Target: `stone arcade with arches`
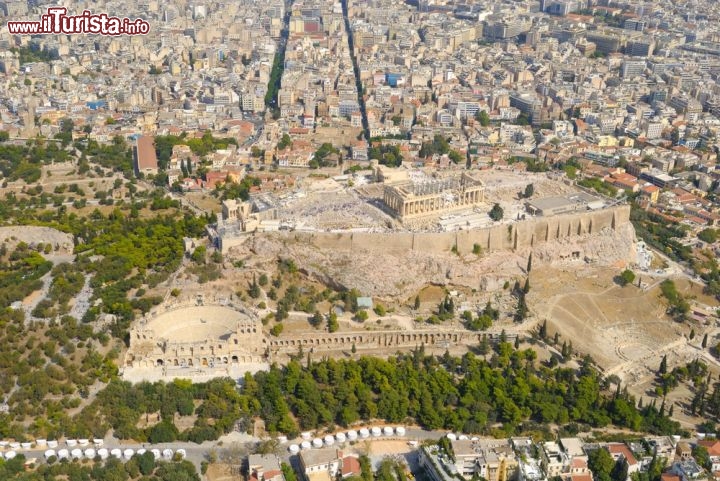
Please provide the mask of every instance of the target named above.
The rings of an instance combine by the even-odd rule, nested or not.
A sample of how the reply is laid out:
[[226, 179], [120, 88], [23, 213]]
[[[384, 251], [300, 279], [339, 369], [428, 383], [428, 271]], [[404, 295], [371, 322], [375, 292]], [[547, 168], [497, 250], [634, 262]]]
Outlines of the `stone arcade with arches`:
[[[460, 329], [427, 329], [408, 331], [393, 330], [368, 332], [364, 331], [331, 333], [320, 331], [271, 337], [265, 334], [257, 315], [242, 306], [229, 303], [205, 305], [199, 297], [194, 303], [178, 303], [159, 309], [137, 323], [130, 331], [130, 345], [124, 360], [122, 371], [124, 378], [137, 381], [141, 379], [154, 380], [172, 378], [206, 379], [219, 376], [242, 377], [243, 373], [267, 369], [272, 361], [283, 362], [301, 349], [319, 353], [350, 351], [354, 345], [357, 350], [379, 350], [389, 352], [405, 351], [424, 346], [430, 349], [447, 349], [452, 347], [477, 345], [484, 337], [491, 342], [497, 342], [502, 334], [498, 332], [475, 333]], [[513, 341], [515, 334], [508, 334], [507, 339]]]

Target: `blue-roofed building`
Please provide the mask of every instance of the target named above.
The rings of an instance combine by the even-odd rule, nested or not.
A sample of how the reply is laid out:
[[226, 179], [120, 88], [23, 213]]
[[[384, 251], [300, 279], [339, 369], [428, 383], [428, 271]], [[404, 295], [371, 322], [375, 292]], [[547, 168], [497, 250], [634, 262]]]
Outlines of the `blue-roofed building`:
[[402, 74], [394, 73], [387, 73], [386, 76], [386, 82], [389, 86], [393, 87], [397, 87], [398, 85], [398, 81], [402, 80], [403, 77]]
[[104, 100], [97, 100], [95, 101], [90, 101], [86, 103], [86, 106], [91, 110], [106, 109], [107, 107], [107, 102]]
[[357, 299], [357, 303], [358, 309], [371, 309], [373, 308], [373, 304], [372, 299], [371, 297], [358, 297]]

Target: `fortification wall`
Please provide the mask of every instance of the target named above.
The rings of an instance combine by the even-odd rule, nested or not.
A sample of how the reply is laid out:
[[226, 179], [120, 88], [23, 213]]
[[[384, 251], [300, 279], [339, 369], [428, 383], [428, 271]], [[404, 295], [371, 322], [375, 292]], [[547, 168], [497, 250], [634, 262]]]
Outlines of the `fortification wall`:
[[223, 254], [227, 253], [231, 248], [239, 246], [245, 243], [249, 236], [245, 235], [240, 235], [238, 236], [229, 236], [220, 238], [220, 247]]
[[352, 249], [366, 249], [381, 250], [384, 252], [395, 252], [402, 253], [414, 249], [414, 235], [411, 233], [352, 233]]
[[534, 218], [524, 221], [471, 230], [437, 233], [384, 233], [276, 232], [269, 232], [261, 235], [278, 235], [320, 248], [339, 251], [378, 250], [385, 252], [401, 252], [414, 251], [435, 253], [448, 252], [455, 246], [460, 254], [471, 253], [476, 243], [486, 252], [530, 248], [538, 244], [555, 240], [589, 234], [597, 234], [604, 229], [616, 229], [629, 222], [630, 206], [622, 205], [601, 210], [547, 217]]

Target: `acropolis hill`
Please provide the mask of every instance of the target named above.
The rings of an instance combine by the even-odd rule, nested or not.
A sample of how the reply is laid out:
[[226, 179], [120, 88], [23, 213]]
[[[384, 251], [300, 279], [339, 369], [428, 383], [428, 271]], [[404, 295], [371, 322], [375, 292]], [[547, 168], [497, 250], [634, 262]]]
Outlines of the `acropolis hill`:
[[[507, 286], [528, 277], [527, 266], [531, 252], [535, 265], [562, 269], [621, 268], [635, 261], [635, 232], [629, 220], [630, 206], [578, 188], [571, 181], [551, 175], [502, 171], [471, 171], [428, 174], [421, 171], [377, 168], [371, 177], [356, 175], [352, 184], [347, 177], [301, 180], [292, 193], [255, 195], [248, 201], [224, 200], [222, 221], [209, 230], [211, 243], [220, 248], [227, 262], [223, 279], [187, 292], [190, 298], [169, 300], [148, 314], [132, 331], [123, 371], [129, 379], [236, 374], [265, 368], [269, 362], [283, 362], [303, 348], [318, 354], [352, 352], [380, 355], [425, 345], [429, 350], [462, 352], [485, 336], [492, 341], [505, 329], [511, 338], [530, 327], [512, 323], [512, 313], [517, 301]], [[309, 326], [307, 312], [291, 312], [286, 322], [272, 320], [286, 286], [278, 259], [292, 260], [299, 269], [294, 280], [300, 292], [328, 289], [337, 292], [353, 290], [393, 309], [396, 314], [363, 324], [342, 313], [339, 333]], [[422, 308], [408, 311], [408, 304], [432, 285], [445, 292], [458, 291], [463, 308], [475, 311], [491, 301], [502, 315], [489, 331], [474, 332], [457, 323], [434, 325], [414, 320], [421, 313], [433, 312], [437, 298], [423, 294]], [[248, 298], [245, 288], [264, 275], [275, 280], [258, 297]], [[319, 301], [317, 308], [324, 314], [335, 304]], [[502, 209], [502, 217], [488, 215], [495, 205]], [[281, 323], [285, 328], [278, 334], [269, 330]], [[227, 268], [240, 261], [241, 271]]]
[[[527, 260], [531, 252], [537, 266], [545, 265], [575, 269], [591, 265], [617, 268], [629, 264], [635, 256], [634, 230], [629, 220], [630, 206], [579, 189], [570, 182], [542, 174], [519, 174], [511, 172], [466, 172], [433, 177], [415, 172], [380, 171], [374, 175], [382, 181], [347, 185], [344, 178], [301, 182], [297, 191], [283, 197], [264, 194], [247, 202], [224, 201], [222, 219], [210, 237], [231, 262], [242, 261], [245, 274], [225, 272], [231, 277], [203, 289], [205, 300], [172, 301], [150, 313], [132, 332], [123, 371], [127, 378], [224, 375], [265, 368], [269, 362], [286, 360], [303, 348], [318, 354], [352, 352], [378, 354], [416, 348], [423, 343], [429, 350], [460, 352], [478, 343], [484, 334], [492, 341], [504, 330], [512, 337], [529, 326], [513, 326], [511, 318], [515, 300], [504, 285], [527, 277]], [[251, 308], [242, 288], [264, 273], [279, 279], [278, 259], [293, 259], [307, 284], [339, 291], [353, 289], [399, 311], [388, 320], [362, 324], [343, 317], [338, 334], [310, 328], [306, 314], [294, 312], [280, 335], [270, 335], [259, 319], [273, 316], [274, 296]], [[491, 300], [502, 311], [501, 319], [489, 330], [478, 334], [458, 324], [440, 325], [413, 324], [412, 313], [404, 311], [406, 304], [430, 285], [465, 291], [463, 302], [472, 310]], [[496, 204], [504, 210], [502, 219], [492, 219], [488, 213]], [[192, 329], [191, 340], [180, 336], [170, 328]], [[240, 291], [227, 290], [229, 285], [240, 286]], [[181, 320], [185, 315], [193, 324]]]
[[[224, 253], [250, 240], [255, 244], [261, 236], [277, 238], [284, 243], [297, 243], [338, 252], [379, 251], [383, 253], [454, 253], [462, 255], [480, 251], [487, 253], [507, 251], [518, 252], [540, 249], [541, 258], [549, 261], [570, 258], [612, 262], [629, 258], [631, 249], [614, 253], [594, 251], [587, 240], [597, 235], [621, 235], [632, 239], [633, 233], [629, 220], [630, 206], [588, 193], [565, 181], [545, 175], [494, 171], [451, 174], [435, 177], [407, 170], [376, 168], [375, 177], [379, 182], [349, 188], [331, 179], [302, 186], [300, 191], [283, 199], [262, 198], [262, 203], [227, 201], [223, 204], [223, 220], [219, 223], [216, 241]], [[493, 220], [488, 214], [495, 203], [503, 209], [503, 219]], [[523, 192], [531, 183], [534, 192], [526, 198]]]

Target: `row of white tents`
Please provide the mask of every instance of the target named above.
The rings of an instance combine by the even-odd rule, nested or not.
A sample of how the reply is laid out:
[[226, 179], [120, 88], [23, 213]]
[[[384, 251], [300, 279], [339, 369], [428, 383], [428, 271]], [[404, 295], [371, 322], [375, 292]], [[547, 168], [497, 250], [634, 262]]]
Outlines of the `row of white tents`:
[[312, 438], [312, 433], [306, 432], [301, 434], [303, 441], [299, 444], [292, 444], [287, 448], [291, 454], [296, 454], [302, 450], [332, 446], [336, 443], [341, 444], [347, 441], [352, 441], [374, 437], [404, 436], [406, 432], [405, 428], [401, 426], [393, 428], [389, 426], [384, 427], [362, 428], [358, 430], [351, 430], [346, 433], [342, 432], [331, 435], [327, 435], [323, 438]]
[[[124, 449], [116, 448], [112, 449], [100, 448], [101, 449], [88, 448], [84, 450], [77, 448], [70, 450], [64, 448], [59, 450], [51, 449], [46, 450], [44, 454], [46, 460], [52, 457], [59, 459], [94, 459], [98, 457], [103, 460], [113, 457], [122, 460], [130, 460], [135, 454], [140, 455], [145, 454], [148, 450], [142, 448], [135, 450], [130, 448]], [[179, 455], [183, 460], [186, 456], [186, 451], [183, 449], [179, 449], [175, 452], [171, 449], [152, 449], [148, 452], [151, 452], [156, 460], [162, 459], [167, 461], [172, 460], [175, 454]]]
[[[30, 442], [22, 442], [0, 441], [0, 449], [8, 448], [12, 450], [27, 449], [47, 447], [51, 449], [59, 448], [60, 442], [55, 440], [38, 439]], [[83, 447], [88, 446], [92, 443], [95, 448], [101, 447], [104, 443], [103, 439], [99, 439], [68, 439], [63, 442], [67, 447], [72, 448], [79, 446]]]
[[459, 434], [449, 433], [445, 436], [451, 441], [458, 440], [467, 440], [469, 439], [473, 441], [477, 441], [479, 438], [475, 436], [471, 438], [466, 435], [462, 434]]

